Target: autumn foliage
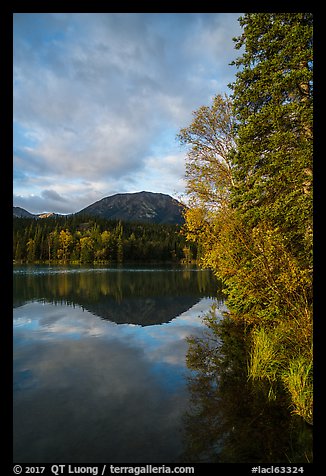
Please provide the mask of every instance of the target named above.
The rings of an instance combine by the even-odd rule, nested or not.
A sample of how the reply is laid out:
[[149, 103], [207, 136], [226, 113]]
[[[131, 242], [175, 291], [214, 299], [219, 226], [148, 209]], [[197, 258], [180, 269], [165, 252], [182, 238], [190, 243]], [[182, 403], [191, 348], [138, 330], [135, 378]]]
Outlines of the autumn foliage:
[[248, 359], [248, 377], [256, 381], [264, 380], [270, 383], [270, 396], [277, 396], [280, 388], [288, 394], [293, 411], [312, 424], [312, 187], [312, 97], [313, 93], [312, 72], [312, 15], [308, 13], [249, 13], [239, 19], [244, 33], [234, 41], [243, 54], [234, 62], [238, 68], [235, 82], [230, 86], [233, 91], [232, 97], [216, 95], [211, 106], [202, 107], [193, 113], [193, 123], [180, 131], [179, 140], [188, 148], [187, 163], [187, 189], [190, 207], [185, 214], [185, 233], [189, 240], [197, 243], [202, 265], [211, 268], [225, 285], [230, 316], [236, 321], [244, 323], [250, 331], [251, 350]]

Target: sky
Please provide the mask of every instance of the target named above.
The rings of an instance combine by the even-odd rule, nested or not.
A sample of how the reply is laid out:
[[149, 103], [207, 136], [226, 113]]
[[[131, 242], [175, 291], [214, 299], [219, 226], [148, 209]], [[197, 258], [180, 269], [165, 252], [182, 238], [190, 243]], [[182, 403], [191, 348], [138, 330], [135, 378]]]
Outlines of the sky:
[[185, 178], [186, 150], [176, 138], [181, 128], [189, 126], [193, 118], [193, 112], [203, 105], [210, 105], [215, 94], [232, 93], [227, 85], [235, 80], [236, 68], [229, 63], [240, 55], [231, 39], [241, 34], [237, 13], [18, 13], [14, 15], [13, 102], [14, 121], [13, 204], [34, 213], [53, 212], [66, 214], [76, 212], [100, 199], [118, 193], [130, 193], [144, 190], [168, 194], [178, 199], [185, 194]]

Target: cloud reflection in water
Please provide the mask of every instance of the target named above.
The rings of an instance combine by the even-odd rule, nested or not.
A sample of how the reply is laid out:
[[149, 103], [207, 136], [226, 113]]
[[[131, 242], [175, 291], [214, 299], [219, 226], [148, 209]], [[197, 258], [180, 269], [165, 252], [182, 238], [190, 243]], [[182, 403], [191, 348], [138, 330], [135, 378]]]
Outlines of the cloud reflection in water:
[[203, 327], [199, 315], [210, 307], [214, 300], [203, 297], [197, 304], [170, 322], [158, 325], [117, 324], [100, 318], [77, 306], [60, 305], [34, 301], [15, 309], [14, 323], [15, 329], [15, 366], [14, 437], [15, 461], [36, 462], [164, 462], [176, 462], [181, 449], [181, 417], [187, 405], [188, 399], [185, 377], [186, 372], [185, 357], [187, 346], [185, 337], [203, 332]]

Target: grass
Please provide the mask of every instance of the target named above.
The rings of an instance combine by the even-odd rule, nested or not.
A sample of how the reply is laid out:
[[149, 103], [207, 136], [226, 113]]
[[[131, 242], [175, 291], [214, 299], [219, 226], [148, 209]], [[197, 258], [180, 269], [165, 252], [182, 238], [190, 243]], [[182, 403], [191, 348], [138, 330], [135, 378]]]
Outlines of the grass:
[[266, 379], [271, 382], [276, 380], [279, 369], [282, 364], [282, 359], [280, 359], [279, 342], [277, 335], [270, 331], [269, 332], [263, 328], [255, 328], [252, 333], [252, 349], [250, 354], [250, 358], [248, 370], [248, 377], [252, 379], [257, 379], [264, 380]]
[[266, 329], [262, 327], [252, 330], [252, 343], [248, 368], [248, 378], [254, 380], [268, 381], [270, 384], [269, 399], [272, 400], [276, 398], [274, 391], [274, 383], [281, 383], [290, 397], [291, 402], [292, 412], [300, 416], [309, 424], [313, 424], [313, 400], [312, 367], [312, 358], [303, 354], [295, 355], [289, 360], [289, 348], [286, 347], [284, 334], [278, 329]]
[[292, 360], [287, 370], [283, 373], [282, 378], [285, 388], [287, 389], [291, 396], [293, 412], [304, 418], [304, 420], [310, 424], [313, 424], [313, 395], [312, 372], [312, 360], [308, 361], [305, 356], [300, 355]]

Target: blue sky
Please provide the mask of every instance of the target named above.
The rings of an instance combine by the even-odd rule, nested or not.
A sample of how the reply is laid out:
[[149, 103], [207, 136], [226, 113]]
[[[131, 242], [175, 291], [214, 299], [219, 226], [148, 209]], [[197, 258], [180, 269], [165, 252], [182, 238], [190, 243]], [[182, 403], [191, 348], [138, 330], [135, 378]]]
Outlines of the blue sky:
[[235, 50], [232, 38], [241, 34], [237, 13], [23, 13], [14, 15], [14, 203], [33, 213], [52, 211], [59, 213], [73, 213], [102, 198], [116, 193], [135, 192], [144, 190], [169, 194], [177, 198], [184, 193], [185, 185], [184, 179], [186, 151], [175, 139], [180, 129], [190, 124], [193, 112], [203, 105], [209, 105], [216, 93], [230, 93], [227, 84], [233, 81], [236, 69], [228, 64], [240, 53]]

